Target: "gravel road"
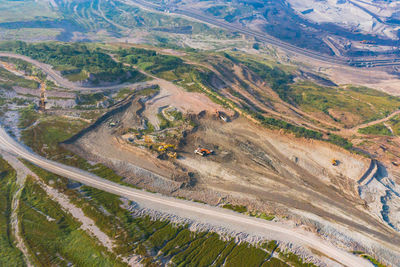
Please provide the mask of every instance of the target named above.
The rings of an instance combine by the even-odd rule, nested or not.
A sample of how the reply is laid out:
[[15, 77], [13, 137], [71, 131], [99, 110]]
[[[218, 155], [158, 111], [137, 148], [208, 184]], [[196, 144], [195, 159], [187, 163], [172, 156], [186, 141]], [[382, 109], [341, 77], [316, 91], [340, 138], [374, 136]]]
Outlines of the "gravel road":
[[90, 173], [54, 162], [41, 157], [33, 153], [10, 137], [4, 129], [0, 127], [0, 149], [7, 151], [25, 159], [47, 170], [57, 174], [93, 187], [102, 190], [121, 196], [136, 202], [141, 207], [169, 213], [174, 216], [177, 216], [198, 222], [228, 229], [235, 232], [240, 232], [252, 235], [263, 236], [285, 242], [289, 242], [316, 250], [330, 257], [345, 266], [372, 266], [368, 261], [335, 247], [311, 232], [307, 232], [301, 229], [295, 228], [275, 222], [271, 222], [243, 215], [224, 209], [193, 202], [168, 197], [143, 191], [120, 185], [98, 177]]

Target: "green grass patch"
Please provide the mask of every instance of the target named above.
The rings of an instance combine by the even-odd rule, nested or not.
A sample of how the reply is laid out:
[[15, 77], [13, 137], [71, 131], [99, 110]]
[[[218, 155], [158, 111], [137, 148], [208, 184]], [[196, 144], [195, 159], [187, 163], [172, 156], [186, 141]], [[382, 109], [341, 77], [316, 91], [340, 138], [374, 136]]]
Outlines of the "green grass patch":
[[381, 263], [377, 260], [369, 255], [365, 254], [361, 256], [371, 262], [374, 266], [379, 267], [385, 267], [387, 266]]
[[73, 82], [84, 81], [88, 79], [89, 78], [89, 74], [85, 71], [84, 70], [76, 73], [65, 74], [64, 77]]
[[191, 242], [196, 236], [197, 234], [188, 230], [189, 229], [184, 229], [178, 233], [175, 238], [171, 240], [161, 249], [162, 253], [166, 256], [172, 256], [176, 254], [182, 250], [184, 246]]
[[262, 219], [269, 221], [272, 221], [275, 217], [274, 215], [270, 215], [262, 212], [252, 211], [249, 215], [253, 217], [254, 217]]
[[270, 252], [272, 252], [276, 249], [278, 248], [278, 244], [275, 240], [271, 240], [273, 241], [270, 241], [264, 244], [262, 247], [266, 249]]
[[19, 217], [22, 235], [35, 263], [40, 266], [61, 265], [67, 265], [71, 263], [75, 265], [86, 266], [126, 266], [123, 263], [116, 259], [115, 255], [110, 253], [85, 232], [79, 228], [80, 224], [70, 215], [64, 211], [59, 204], [53, 201], [48, 197], [43, 189], [31, 179], [28, 179], [21, 196], [21, 201], [19, 211]]
[[4, 88], [5, 89], [10, 90], [15, 86], [32, 89], [38, 89], [39, 87], [39, 83], [33, 80], [29, 80], [24, 78], [20, 76], [18, 76], [1, 67], [0, 68], [0, 87]]
[[234, 248], [231, 253], [227, 256], [224, 266], [228, 267], [241, 266], [249, 266], [247, 267], [256, 266], [260, 266], [269, 255], [268, 253], [262, 250], [250, 245], [243, 243]]
[[232, 241], [231, 241], [227, 243], [227, 244], [220, 254], [217, 258], [212, 266], [223, 266], [224, 263], [227, 257], [237, 245], [236, 242]]
[[172, 122], [168, 120], [160, 113], [158, 113], [157, 116], [160, 121], [160, 122], [159, 126], [161, 130], [173, 127], [173, 122]]
[[286, 263], [278, 259], [273, 257], [274, 258], [271, 258], [267, 261], [262, 264], [261, 267], [289, 267], [291, 266]]
[[323, 114], [335, 121], [342, 124], [347, 127], [353, 127], [359, 124], [383, 118], [400, 108], [400, 98], [394, 97], [384, 93], [363, 87], [356, 87], [350, 86], [342, 88], [336, 87], [327, 87], [319, 86], [310, 82], [300, 82], [290, 86], [287, 92], [287, 102], [292, 103], [305, 111], [311, 113], [318, 113]]
[[371, 256], [367, 254], [366, 254], [362, 251], [353, 251], [352, 253], [361, 257], [368, 260], [369, 261], [375, 266], [378, 267], [385, 267], [387, 266], [381, 263], [377, 260]]
[[181, 230], [179, 227], [176, 227], [171, 224], [167, 224], [162, 228], [149, 237], [146, 242], [151, 249], [159, 250], [170, 240], [176, 237], [178, 232]]
[[224, 204], [222, 207], [226, 209], [232, 210], [236, 212], [243, 213], [247, 212], [247, 210], [246, 206], [240, 205]]
[[[21, 137], [22, 141], [36, 152], [43, 156], [48, 157], [55, 156], [55, 151], [58, 151], [59, 143], [68, 139], [88, 125], [86, 122], [79, 120], [67, 120], [63, 118], [44, 115], [35, 126], [22, 131], [22, 135]], [[23, 110], [21, 113], [21, 126], [30, 126], [38, 117], [37, 113], [33, 113], [31, 109]]]
[[371, 135], [378, 135], [391, 136], [392, 134], [388, 128], [382, 123], [377, 124], [373, 125], [367, 127], [358, 129], [358, 132], [362, 134]]
[[11, 263], [16, 266], [26, 266], [21, 251], [15, 246], [14, 239], [12, 233], [10, 215], [11, 217], [11, 211], [12, 199], [17, 190], [16, 177], [16, 172], [5, 160], [0, 157], [0, 266], [9, 266]]
[[205, 83], [203, 77], [211, 75], [211, 72], [203, 68], [187, 64], [180, 58], [175, 56], [160, 54], [153, 50], [138, 48], [131, 48], [129, 49], [121, 49], [117, 51], [118, 59], [123, 62], [134, 65], [160, 78], [173, 82], [189, 91], [195, 91], [199, 92], [202, 91], [201, 87], [198, 82]]
[[101, 93], [100, 92], [96, 93], [82, 94], [78, 93], [76, 97], [78, 105], [93, 105], [100, 101], [105, 99], [106, 97], [104, 93]]
[[[194, 250], [189, 253], [185, 253], [186, 255], [183, 260], [179, 264], [179, 266], [201, 266], [203, 267], [210, 266], [224, 249], [226, 246], [226, 242], [222, 241], [217, 234], [213, 233], [206, 236], [208, 237]], [[175, 259], [179, 259], [179, 253], [178, 255]]]
[[0, 50], [5, 50], [14, 52], [25, 55], [42, 62], [52, 65], [57, 69], [63, 71], [73, 79], [81, 79], [80, 74], [75, 75], [70, 73], [71, 68], [75, 70], [80, 70], [80, 73], [85, 73], [88, 77], [90, 74], [92, 83], [107, 82], [114, 82], [116, 81], [123, 82], [135, 80], [136, 82], [145, 80], [145, 76], [133, 69], [125, 66], [121, 63], [116, 62], [106, 53], [99, 48], [92, 48], [85, 44], [79, 43], [71, 43], [73, 44], [53, 42], [29, 44], [21, 41], [0, 43]]
[[20, 114], [18, 125], [19, 128], [26, 128], [30, 126], [36, 122], [39, 118], [40, 116], [37, 112], [34, 104], [30, 104], [30, 105], [19, 110], [19, 116]]
[[400, 135], [400, 115], [397, 115], [395, 116], [388, 121], [387, 120], [387, 124], [391, 126], [392, 129], [394, 134], [396, 135]]
[[316, 265], [312, 263], [308, 263], [303, 260], [302, 258], [295, 254], [291, 252], [279, 252], [279, 258], [290, 264], [291, 266], [296, 267], [316, 267]]
[[[16, 69], [23, 72], [26, 75], [31, 76], [35, 76], [41, 80], [41, 81], [45, 81], [47, 86], [51, 87], [55, 86], [54, 82], [47, 80], [46, 81], [47, 74], [46, 74], [39, 68], [32, 64], [28, 62], [18, 58], [6, 57], [0, 57], [0, 60], [3, 61], [7, 62], [15, 66]], [[36, 81], [32, 80], [25, 80], [32, 83], [32, 86], [27, 87], [33, 89], [37, 89], [39, 85]], [[19, 79], [23, 79], [23, 77], [17, 76]]]
[[149, 50], [140, 48], [135, 48], [134, 47], [127, 49], [121, 49], [116, 52], [120, 60], [129, 64], [137, 65], [146, 71], [153, 73], [151, 74], [156, 74], [167, 71], [172, 70], [183, 64], [183, 60], [178, 57], [168, 55], [164, 55], [160, 54], [153, 50]]

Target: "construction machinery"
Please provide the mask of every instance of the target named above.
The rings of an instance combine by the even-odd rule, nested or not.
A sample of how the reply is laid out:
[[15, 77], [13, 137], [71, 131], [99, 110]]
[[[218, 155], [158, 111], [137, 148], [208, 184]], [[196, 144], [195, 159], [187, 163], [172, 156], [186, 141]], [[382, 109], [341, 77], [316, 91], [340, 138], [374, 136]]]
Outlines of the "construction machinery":
[[145, 137], [144, 135], [144, 140], [146, 144], [153, 144], [153, 138], [150, 136], [146, 135]]
[[168, 144], [162, 143], [161, 144], [158, 148], [158, 150], [160, 153], [160, 155], [166, 155], [170, 158], [177, 158], [177, 153], [175, 152], [176, 146], [172, 144]]
[[198, 147], [194, 152], [194, 153], [204, 157], [207, 156], [214, 154], [214, 151], [213, 150], [209, 150], [205, 148]]
[[168, 152], [167, 151], [167, 155], [169, 158], [173, 158], [176, 159], [177, 157], [177, 153], [172, 151]]
[[229, 120], [227, 116], [222, 112], [218, 110], [214, 111], [216, 112], [216, 116], [220, 119], [225, 122], [228, 122]]
[[331, 162], [333, 166], [338, 166], [339, 165], [339, 161], [335, 159], [332, 159]]
[[115, 127], [116, 127], [118, 122], [117, 121], [113, 122], [115, 121], [111, 121], [110, 123], [109, 121], [109, 126], [110, 128]]
[[175, 148], [175, 145], [169, 144], [162, 144], [158, 147], [158, 151], [161, 152], [167, 151], [171, 151], [175, 150], [176, 146]]
[[43, 112], [42, 113], [46, 111], [46, 91], [43, 83], [41, 83], [41, 88], [42, 88], [40, 96], [39, 105], [39, 112]]

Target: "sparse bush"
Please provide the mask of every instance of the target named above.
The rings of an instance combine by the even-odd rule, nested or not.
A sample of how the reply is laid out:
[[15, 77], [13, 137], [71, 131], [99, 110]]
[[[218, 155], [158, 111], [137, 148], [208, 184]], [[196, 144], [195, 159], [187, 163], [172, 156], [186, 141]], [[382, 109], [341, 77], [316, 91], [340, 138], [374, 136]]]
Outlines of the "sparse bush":
[[226, 204], [222, 206], [223, 208], [232, 210], [236, 212], [243, 213], [247, 212], [247, 210], [246, 206], [240, 205], [238, 205]]

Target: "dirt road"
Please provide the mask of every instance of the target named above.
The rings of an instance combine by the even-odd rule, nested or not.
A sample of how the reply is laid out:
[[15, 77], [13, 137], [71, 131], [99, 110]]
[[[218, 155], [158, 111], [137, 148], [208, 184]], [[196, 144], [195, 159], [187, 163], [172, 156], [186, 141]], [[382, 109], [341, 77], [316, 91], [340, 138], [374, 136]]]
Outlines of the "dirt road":
[[384, 118], [370, 122], [359, 125], [350, 129], [342, 129], [340, 133], [344, 135], [351, 135], [355, 134], [356, 135], [360, 135], [358, 132], [359, 129], [371, 126], [377, 124], [385, 122], [400, 114], [400, 110], [398, 110], [392, 113], [388, 116]]
[[119, 89], [130, 86], [132, 84], [126, 83], [120, 84], [107, 86], [87, 87], [78, 85], [61, 76], [61, 74], [53, 69], [50, 65], [43, 63], [25, 56], [8, 52], [0, 52], [0, 57], [8, 57], [20, 59], [30, 63], [41, 69], [43, 71], [48, 75], [48, 79], [51, 80], [60, 86], [67, 88], [71, 90], [80, 91], [98, 91], [106, 89], [110, 90]]
[[125, 197], [136, 202], [140, 205], [149, 205], [160, 211], [170, 211], [176, 215], [189, 219], [199, 220], [203, 223], [216, 223], [224, 227], [231, 226], [233, 229], [252, 234], [255, 232], [263, 233], [267, 232], [283, 241], [290, 242], [315, 249], [346, 266], [372, 266], [370, 263], [363, 259], [335, 247], [311, 233], [302, 230], [289, 227], [278, 223], [250, 217], [219, 208], [209, 206], [197, 203], [176, 199], [135, 189], [117, 184], [107, 180], [98, 177], [90, 173], [48, 160], [30, 152], [11, 138], [2, 127], [0, 130], [0, 148], [15, 154], [47, 170], [57, 174], [77, 181], [96, 188], [102, 190]]

